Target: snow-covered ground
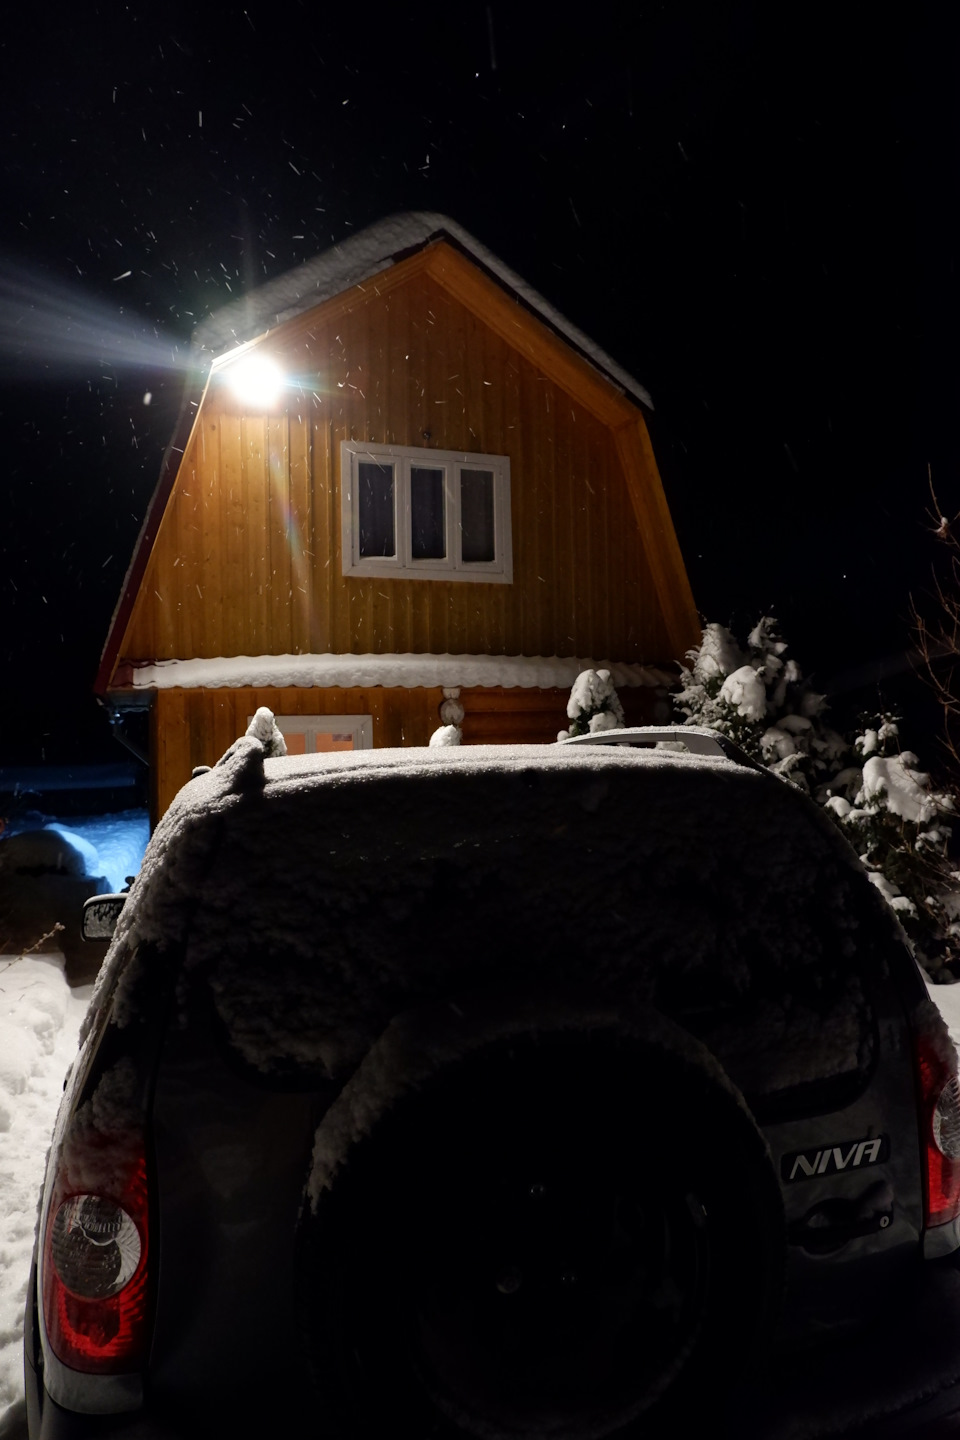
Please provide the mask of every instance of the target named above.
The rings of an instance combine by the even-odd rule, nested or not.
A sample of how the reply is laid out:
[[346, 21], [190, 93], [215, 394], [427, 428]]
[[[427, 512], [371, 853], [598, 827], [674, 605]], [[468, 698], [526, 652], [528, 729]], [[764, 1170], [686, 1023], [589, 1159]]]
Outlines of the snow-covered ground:
[[22, 1344], [23, 1315], [39, 1197], [47, 1151], [66, 1072], [76, 1053], [79, 1027], [93, 989], [90, 984], [71, 990], [65, 979], [63, 955], [51, 953], [31, 956], [0, 956], [0, 1434], [16, 1434], [23, 1403]]
[[949, 1029], [955, 1044], [960, 1052], [960, 983], [950, 985], [928, 984], [928, 991], [931, 997], [937, 1005]]
[[13, 841], [22, 846], [26, 837], [40, 830], [56, 832], [76, 854], [78, 865], [77, 872], [92, 878], [105, 876], [113, 892], [124, 890], [126, 877], [138, 872], [149, 837], [149, 818], [146, 809], [129, 809], [119, 812], [62, 818], [45, 816], [35, 812], [24, 820], [9, 826], [0, 845]]
[[[71, 989], [65, 978], [63, 954], [56, 952], [23, 956], [0, 954], [0, 1437], [23, 1434], [22, 1324], [38, 1201], [47, 1150], [67, 1070], [76, 1052], [80, 1023], [92, 992], [91, 984]], [[69, 873], [104, 878], [112, 891], [123, 890], [127, 876], [137, 874], [149, 836], [149, 815], [141, 808], [114, 813], [57, 818], [34, 811], [8, 826], [0, 843], [2, 854], [31, 862], [30, 846], [58, 837], [69, 860]]]

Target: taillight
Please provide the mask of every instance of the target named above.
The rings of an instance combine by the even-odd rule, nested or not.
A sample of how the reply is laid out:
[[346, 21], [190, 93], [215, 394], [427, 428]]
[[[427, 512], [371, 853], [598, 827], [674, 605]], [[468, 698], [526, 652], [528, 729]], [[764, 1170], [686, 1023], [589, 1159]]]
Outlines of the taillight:
[[960, 1215], [960, 1084], [957, 1073], [957, 1059], [934, 1037], [920, 1030], [915, 1037], [920, 1090], [921, 1132], [925, 1164], [924, 1169], [926, 1225], [932, 1227], [947, 1223]]
[[147, 1315], [148, 1198], [146, 1158], [141, 1144], [103, 1150], [102, 1166], [86, 1164], [83, 1189], [65, 1179], [63, 1167], [54, 1187], [45, 1228], [42, 1277], [44, 1323], [48, 1342], [63, 1364], [85, 1373], [110, 1374], [138, 1369], [143, 1356]]

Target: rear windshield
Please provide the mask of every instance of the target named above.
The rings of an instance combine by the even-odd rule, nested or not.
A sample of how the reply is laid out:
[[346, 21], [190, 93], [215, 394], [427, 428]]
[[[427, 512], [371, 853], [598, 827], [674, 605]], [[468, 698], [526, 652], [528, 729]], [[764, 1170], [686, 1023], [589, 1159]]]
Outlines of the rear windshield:
[[747, 1094], [772, 1097], [821, 1081], [861, 1084], [876, 1051], [870, 975], [880, 973], [896, 937], [853, 855], [815, 808], [780, 782], [722, 763], [672, 768], [665, 763], [603, 775], [566, 771], [423, 775], [415, 785], [403, 774], [329, 787], [319, 795], [251, 799], [247, 823], [227, 829], [207, 881], [187, 954], [233, 1054], [262, 1076], [348, 1073], [398, 1011], [478, 989], [567, 990], [606, 996], [622, 1005], [655, 1005], [689, 1024], [712, 1047]]

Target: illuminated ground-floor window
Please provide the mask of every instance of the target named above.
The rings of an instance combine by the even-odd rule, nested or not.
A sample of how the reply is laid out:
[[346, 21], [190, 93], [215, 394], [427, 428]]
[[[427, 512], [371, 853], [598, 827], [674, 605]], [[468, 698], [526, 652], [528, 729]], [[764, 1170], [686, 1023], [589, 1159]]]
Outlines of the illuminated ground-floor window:
[[294, 716], [276, 715], [275, 721], [285, 739], [288, 755], [307, 754], [373, 748], [373, 732], [372, 717], [368, 715], [330, 715]]

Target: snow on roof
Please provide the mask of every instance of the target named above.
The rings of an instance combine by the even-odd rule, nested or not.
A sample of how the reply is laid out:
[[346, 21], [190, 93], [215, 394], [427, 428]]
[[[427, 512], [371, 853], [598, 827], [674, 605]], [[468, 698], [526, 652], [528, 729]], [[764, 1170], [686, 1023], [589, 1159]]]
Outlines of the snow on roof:
[[453, 241], [550, 327], [626, 392], [652, 410], [650, 393], [548, 302], [456, 222], [437, 212], [409, 212], [392, 215], [325, 251], [314, 258], [215, 311], [193, 331], [194, 346], [215, 356], [246, 342], [369, 279], [434, 240], [446, 238]]
[[665, 670], [641, 665], [567, 657], [405, 654], [348, 654], [240, 656], [162, 661], [133, 667], [131, 684], [138, 689], [269, 687], [381, 687], [390, 688], [442, 687], [569, 688], [584, 670], [608, 669], [615, 687], [670, 686], [675, 678]]

